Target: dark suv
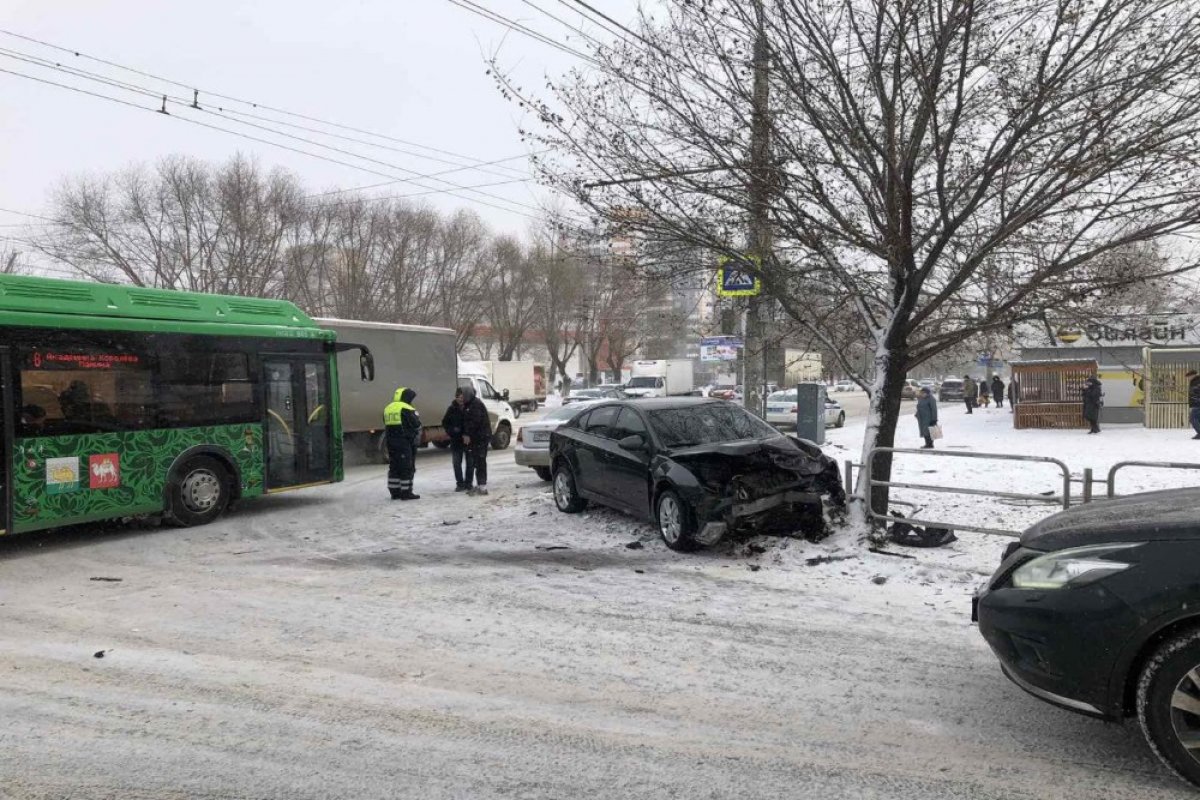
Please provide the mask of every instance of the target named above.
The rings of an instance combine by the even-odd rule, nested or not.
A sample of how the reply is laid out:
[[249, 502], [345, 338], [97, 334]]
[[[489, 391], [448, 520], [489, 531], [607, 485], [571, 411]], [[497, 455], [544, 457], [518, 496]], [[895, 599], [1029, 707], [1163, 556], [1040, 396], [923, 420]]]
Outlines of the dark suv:
[[1192, 783], [1200, 786], [1200, 488], [1142, 494], [1082, 506], [1053, 516], [1029, 528], [1019, 541], [1010, 545], [998, 570], [975, 598], [974, 618], [1005, 672], [1017, 685], [1041, 699], [1070, 710], [1113, 720], [1136, 715], [1152, 749], [1169, 767]]

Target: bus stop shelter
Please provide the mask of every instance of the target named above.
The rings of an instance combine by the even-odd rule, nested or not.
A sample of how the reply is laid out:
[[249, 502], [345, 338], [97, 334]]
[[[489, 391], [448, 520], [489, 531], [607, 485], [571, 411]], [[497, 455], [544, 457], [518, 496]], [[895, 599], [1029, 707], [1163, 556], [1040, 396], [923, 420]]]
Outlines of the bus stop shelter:
[[1200, 348], [1146, 348], [1143, 357], [1144, 370], [1145, 422], [1147, 428], [1189, 428], [1188, 383], [1187, 372], [1194, 370], [1200, 373]]
[[1014, 427], [1018, 429], [1081, 429], [1089, 427], [1083, 418], [1082, 393], [1087, 379], [1097, 374], [1098, 364], [1094, 359], [1020, 361], [1012, 363], [1012, 381], [1016, 384], [1014, 414]]

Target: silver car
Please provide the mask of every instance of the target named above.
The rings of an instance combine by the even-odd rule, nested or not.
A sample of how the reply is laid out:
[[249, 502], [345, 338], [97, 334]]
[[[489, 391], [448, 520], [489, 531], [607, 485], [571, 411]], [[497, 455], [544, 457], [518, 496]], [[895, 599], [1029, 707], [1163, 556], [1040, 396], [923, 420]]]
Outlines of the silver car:
[[548, 411], [541, 419], [525, 424], [519, 429], [514, 454], [517, 465], [531, 467], [543, 481], [551, 481], [549, 444], [551, 433], [587, 408], [595, 405], [597, 401], [593, 399], [577, 401], [569, 405]]
[[[795, 427], [797, 420], [797, 389], [789, 389], [770, 394], [767, 399], [766, 416], [766, 421], [776, 427]], [[826, 397], [825, 402], [825, 426], [839, 428], [844, 426], [846, 417], [844, 410], [836, 400]]]

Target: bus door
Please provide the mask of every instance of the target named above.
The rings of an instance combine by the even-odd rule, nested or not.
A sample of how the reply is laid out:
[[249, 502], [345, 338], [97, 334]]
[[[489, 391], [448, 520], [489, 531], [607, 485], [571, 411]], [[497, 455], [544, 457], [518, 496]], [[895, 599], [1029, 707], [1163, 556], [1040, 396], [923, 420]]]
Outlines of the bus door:
[[332, 480], [332, 460], [329, 371], [328, 357], [284, 356], [265, 355], [263, 360], [266, 407], [266, 464], [265, 487], [269, 491]]
[[16, 422], [10, 369], [9, 348], [0, 347], [0, 535], [11, 531], [11, 512], [13, 493], [11, 477], [14, 431]]

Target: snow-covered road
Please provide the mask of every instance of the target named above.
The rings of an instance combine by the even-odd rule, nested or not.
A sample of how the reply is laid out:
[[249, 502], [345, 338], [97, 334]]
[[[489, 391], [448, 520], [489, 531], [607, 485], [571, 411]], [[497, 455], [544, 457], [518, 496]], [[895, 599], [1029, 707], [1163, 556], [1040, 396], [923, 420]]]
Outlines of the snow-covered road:
[[[1107, 725], [1049, 707], [1008, 684], [969, 619], [969, 594], [996, 563], [1005, 541], [966, 534], [953, 547], [905, 559], [865, 553], [854, 543], [762, 539], [688, 557], [665, 550], [649, 527], [602, 510], [571, 518], [556, 511], [545, 486], [506, 453], [493, 455], [492, 496], [482, 500], [453, 494], [446, 453], [424, 452], [419, 459], [417, 504], [387, 501], [382, 467], [353, 468], [344, 484], [254, 501], [217, 524], [198, 529], [76, 531], [0, 541], [0, 798], [669, 798], [996, 798], [1183, 798], [1193, 796], [1157, 765], [1135, 727]], [[831, 451], [851, 445], [851, 429], [832, 433]]]

